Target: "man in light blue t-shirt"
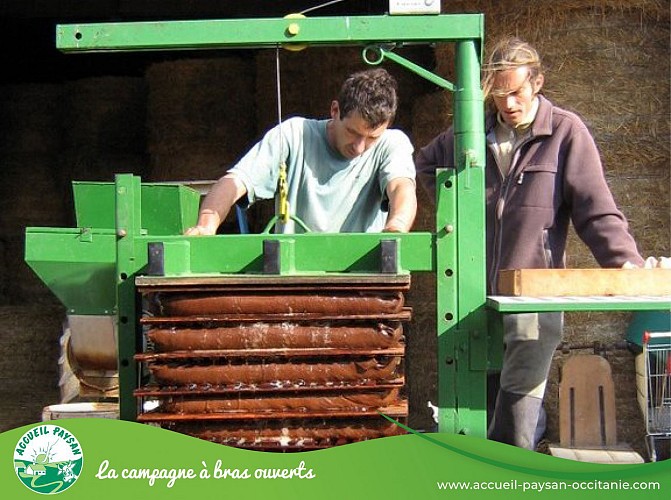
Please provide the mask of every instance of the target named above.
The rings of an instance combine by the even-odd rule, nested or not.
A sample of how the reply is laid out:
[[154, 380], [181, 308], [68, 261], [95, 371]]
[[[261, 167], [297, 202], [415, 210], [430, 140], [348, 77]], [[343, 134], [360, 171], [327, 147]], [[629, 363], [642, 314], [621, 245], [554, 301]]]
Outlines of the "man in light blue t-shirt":
[[252, 204], [256, 199], [272, 199], [277, 191], [281, 164], [285, 162], [289, 213], [304, 222], [310, 230], [318, 232], [408, 232], [416, 215], [415, 169], [412, 157], [413, 148], [409, 139], [403, 132], [388, 128], [392, 122], [397, 108], [396, 82], [386, 70], [378, 68], [355, 73], [346, 79], [336, 100], [332, 101], [329, 120], [319, 120], [296, 117], [287, 120], [272, 129], [231, 169], [214, 185], [202, 203], [197, 225], [187, 230], [186, 235], [214, 235], [234, 204], [246, 195], [243, 204]]

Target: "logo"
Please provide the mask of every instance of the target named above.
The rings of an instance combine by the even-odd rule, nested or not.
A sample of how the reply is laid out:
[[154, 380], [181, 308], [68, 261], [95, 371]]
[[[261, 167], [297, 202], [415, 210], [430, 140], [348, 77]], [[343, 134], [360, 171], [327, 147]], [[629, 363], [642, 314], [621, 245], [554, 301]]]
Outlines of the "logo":
[[62, 427], [54, 425], [38, 425], [26, 432], [17, 442], [14, 453], [14, 468], [19, 479], [26, 487], [40, 494], [56, 494], [66, 490], [75, 483], [81, 473], [83, 462], [83, 456], [81, 447], [75, 436]]

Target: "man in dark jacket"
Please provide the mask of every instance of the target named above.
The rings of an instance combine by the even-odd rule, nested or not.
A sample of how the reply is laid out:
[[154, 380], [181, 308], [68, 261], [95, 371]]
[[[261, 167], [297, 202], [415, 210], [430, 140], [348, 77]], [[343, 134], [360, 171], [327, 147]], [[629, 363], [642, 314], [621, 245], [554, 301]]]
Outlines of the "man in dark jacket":
[[[496, 294], [498, 272], [507, 269], [538, 268], [563, 268], [566, 262], [564, 258], [569, 220], [602, 267], [621, 267], [627, 262], [636, 266], [644, 265], [625, 218], [617, 208], [603, 174], [599, 153], [590, 132], [578, 116], [555, 106], [539, 93], [545, 82], [538, 53], [532, 46], [516, 38], [506, 38], [496, 45], [485, 68], [483, 91], [490, 108], [486, 117], [486, 233], [488, 294]], [[490, 439], [532, 449], [536, 446], [535, 431], [542, 408], [542, 400], [553, 353], [561, 341], [563, 313], [508, 314], [504, 319], [504, 356], [496, 404], [488, 433]], [[435, 196], [435, 169], [443, 167], [454, 168], [454, 135], [451, 127], [421, 150], [416, 159], [418, 177], [431, 196]]]

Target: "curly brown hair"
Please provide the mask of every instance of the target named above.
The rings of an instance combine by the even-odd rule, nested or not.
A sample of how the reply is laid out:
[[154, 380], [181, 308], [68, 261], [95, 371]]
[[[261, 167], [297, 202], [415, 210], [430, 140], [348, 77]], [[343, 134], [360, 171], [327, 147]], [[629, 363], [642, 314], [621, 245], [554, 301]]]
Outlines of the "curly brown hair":
[[376, 128], [385, 123], [391, 124], [395, 116], [398, 104], [397, 91], [397, 83], [393, 76], [381, 67], [352, 73], [344, 82], [337, 98], [341, 120], [353, 111], [358, 112], [361, 116], [372, 128]]

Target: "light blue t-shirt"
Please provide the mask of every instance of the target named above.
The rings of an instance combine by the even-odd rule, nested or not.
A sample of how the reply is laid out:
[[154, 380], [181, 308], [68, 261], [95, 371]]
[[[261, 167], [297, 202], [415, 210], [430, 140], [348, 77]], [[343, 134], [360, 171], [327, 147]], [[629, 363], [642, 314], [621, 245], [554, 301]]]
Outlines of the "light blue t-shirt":
[[[353, 159], [347, 159], [332, 149], [327, 140], [327, 120], [318, 120], [296, 117], [288, 119], [268, 132], [230, 171], [235, 173], [247, 189], [247, 200], [249, 205], [258, 199], [272, 199], [277, 191], [281, 153], [287, 167], [288, 196], [290, 212], [304, 222], [311, 231], [331, 233], [344, 232], [380, 232], [383, 228], [388, 213], [382, 203], [386, 200], [386, 187], [390, 180], [401, 177], [415, 179], [415, 169], [412, 157], [413, 147], [408, 137], [401, 130], [387, 129], [375, 144], [361, 155]], [[280, 128], [282, 133], [282, 146], [279, 140]]]

